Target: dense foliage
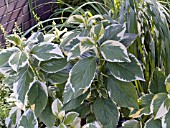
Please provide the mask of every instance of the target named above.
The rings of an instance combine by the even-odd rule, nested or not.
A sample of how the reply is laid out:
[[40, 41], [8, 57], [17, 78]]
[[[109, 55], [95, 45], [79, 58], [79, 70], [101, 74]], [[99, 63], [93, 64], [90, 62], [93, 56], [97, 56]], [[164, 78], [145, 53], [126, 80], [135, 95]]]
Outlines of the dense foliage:
[[[65, 10], [70, 17], [62, 17], [62, 20], [67, 20], [63, 23], [57, 24], [53, 21], [52, 25], [48, 26], [41, 31], [34, 33], [27, 39], [23, 37], [38, 26], [40, 31], [42, 24], [59, 18], [48, 19], [47, 21], [40, 22], [21, 36], [16, 33], [7, 36], [6, 41], [13, 44], [13, 46], [0, 51], [0, 71], [5, 77], [3, 83], [11, 88], [13, 92], [11, 95], [15, 106], [11, 108], [9, 115], [5, 122], [7, 127], [34, 128], [42, 127], [73, 128], [92, 128], [116, 128], [123, 119], [126, 120], [122, 125], [123, 128], [129, 128], [133, 127], [140, 128], [166, 128], [170, 127], [169, 120], [170, 96], [169, 98], [170, 86], [170, 69], [168, 65], [170, 61], [169, 54], [170, 43], [169, 18], [169, 6], [165, 3], [158, 2], [154, 0], [149, 1], [131, 0], [113, 1], [109, 0], [102, 3], [96, 2], [89, 2], [84, 4], [79, 7], [72, 7], [61, 9], [63, 15]], [[90, 7], [85, 8], [88, 4]]]

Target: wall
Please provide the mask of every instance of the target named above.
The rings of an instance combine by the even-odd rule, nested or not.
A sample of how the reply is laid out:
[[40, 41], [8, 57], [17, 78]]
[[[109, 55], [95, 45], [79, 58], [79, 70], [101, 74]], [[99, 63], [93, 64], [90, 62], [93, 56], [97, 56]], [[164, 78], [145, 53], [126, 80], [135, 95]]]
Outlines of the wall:
[[[8, 32], [6, 33], [11, 33], [12, 30], [14, 26], [14, 24], [16, 21], [18, 25], [21, 26], [23, 31], [28, 29], [36, 23], [35, 20], [31, 15], [29, 11], [28, 0], [0, 0], [0, 24], [2, 24], [5, 29]], [[49, 4], [47, 3], [53, 1], [51, 0], [31, 0], [35, 2], [32, 3], [33, 6], [38, 6], [35, 10], [35, 11], [40, 17], [41, 20], [45, 20], [46, 19], [50, 16], [52, 8], [52, 4]], [[0, 42], [4, 42], [4, 38], [0, 29]], [[8, 4], [5, 3], [5, 1], [8, 1]]]

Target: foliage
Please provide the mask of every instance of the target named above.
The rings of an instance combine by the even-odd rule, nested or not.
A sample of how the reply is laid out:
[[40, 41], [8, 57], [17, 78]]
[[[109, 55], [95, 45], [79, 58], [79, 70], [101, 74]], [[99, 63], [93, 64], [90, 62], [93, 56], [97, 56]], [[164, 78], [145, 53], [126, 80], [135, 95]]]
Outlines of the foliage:
[[11, 104], [10, 106], [9, 102], [7, 102], [7, 98], [9, 97], [10, 91], [9, 87], [8, 87], [3, 84], [2, 83], [3, 76], [1, 74], [0, 76], [0, 80], [1, 78], [0, 83], [0, 126], [3, 127], [5, 126], [5, 118], [7, 117], [9, 112], [11, 108]]
[[[16, 107], [11, 108], [10, 115], [6, 120], [7, 127], [18, 126], [29, 127], [38, 127], [38, 120], [42, 121], [47, 127], [51, 127], [54, 125], [60, 127], [80, 127], [80, 122], [84, 117], [87, 123], [94, 123], [85, 125], [98, 125], [106, 127], [116, 127], [118, 123], [120, 112], [118, 107], [132, 107], [138, 110], [137, 95], [134, 85], [132, 82], [136, 80], [144, 80], [141, 65], [134, 55], [128, 53], [127, 48], [131, 45], [133, 40], [137, 37], [132, 34], [125, 33], [126, 28], [125, 24], [111, 23], [101, 15], [96, 15], [92, 17], [78, 15], [74, 15], [68, 18], [68, 23], [78, 25], [78, 28], [70, 31], [60, 31], [56, 28], [53, 34], [33, 33], [27, 40], [18, 36], [17, 34], [14, 34], [7, 36], [7, 41], [14, 44], [12, 48], [5, 49], [0, 52], [0, 58], [4, 59], [0, 63], [0, 67], [2, 72], [6, 78], [5, 83], [13, 87], [13, 96], [15, 96], [16, 102], [15, 101]], [[82, 113], [80, 109], [83, 109], [84, 105], [86, 105], [88, 110]], [[124, 97], [124, 98], [119, 97], [122, 92]], [[126, 35], [126, 43], [123, 41]], [[104, 119], [103, 117], [108, 117]]]

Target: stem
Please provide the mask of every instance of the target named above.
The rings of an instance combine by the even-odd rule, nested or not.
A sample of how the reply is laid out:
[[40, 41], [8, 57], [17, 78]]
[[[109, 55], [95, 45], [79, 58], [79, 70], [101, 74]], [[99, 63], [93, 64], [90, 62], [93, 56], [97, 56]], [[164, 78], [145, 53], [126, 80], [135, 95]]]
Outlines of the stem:
[[37, 72], [31, 61], [29, 59], [29, 64], [34, 73], [39, 81], [43, 82], [43, 78], [42, 80], [41, 78]]
[[98, 56], [97, 54], [99, 60], [98, 69], [98, 75], [97, 79], [98, 81], [97, 88], [100, 88], [102, 84], [103, 76], [102, 77], [103, 66], [104, 62], [102, 58], [102, 55], [98, 46], [95, 48], [97, 48], [97, 52]]

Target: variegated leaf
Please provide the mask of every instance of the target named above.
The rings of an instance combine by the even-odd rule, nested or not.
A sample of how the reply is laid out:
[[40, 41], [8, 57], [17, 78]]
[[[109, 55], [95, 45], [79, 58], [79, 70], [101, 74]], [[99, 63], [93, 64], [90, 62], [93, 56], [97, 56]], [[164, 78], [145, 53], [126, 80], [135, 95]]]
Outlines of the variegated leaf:
[[121, 42], [110, 40], [105, 41], [100, 47], [102, 55], [106, 61], [113, 62], [130, 62], [130, 61], [127, 51], [126, 47], [120, 43]]
[[64, 56], [61, 51], [58, 45], [59, 44], [46, 43], [44, 42], [36, 45], [32, 48], [31, 53], [35, 58], [41, 61], [44, 61], [49, 60], [53, 58], [59, 59], [60, 58], [64, 58]]
[[48, 104], [47, 104], [46, 108], [45, 108], [39, 117], [40, 121], [42, 121], [46, 126], [47, 127], [51, 128], [52, 127], [54, 126], [56, 119], [56, 117], [52, 112], [51, 106]]
[[15, 95], [18, 100], [20, 100], [24, 105], [25, 103], [26, 95], [29, 89], [31, 83], [33, 82], [34, 78], [34, 74], [31, 68], [26, 66], [27, 67], [25, 67], [20, 70], [19, 69], [18, 76], [16, 79], [14, 84], [13, 85], [13, 90]]
[[53, 73], [49, 73], [47, 77], [47, 81], [48, 81], [53, 84], [61, 84], [66, 82], [69, 76], [69, 73], [62, 71], [58, 71], [60, 72]]
[[162, 128], [169, 128], [170, 126], [170, 111], [168, 111], [168, 113], [162, 117], [161, 121], [162, 123]]
[[131, 82], [126, 82], [120, 81], [116, 79], [112, 76], [108, 76], [110, 77], [107, 77], [107, 89], [109, 93], [109, 95], [113, 101], [117, 103], [120, 107], [132, 107], [138, 109], [137, 99], [137, 95], [136, 90], [134, 86]]
[[9, 116], [6, 118], [5, 123], [7, 128], [11, 128], [16, 127], [17, 124], [21, 116], [21, 109], [20, 109], [16, 107], [12, 107], [9, 113]]
[[122, 124], [123, 127], [121, 128], [141, 128], [140, 123], [136, 120], [128, 120]]
[[150, 83], [149, 84], [149, 91], [154, 94], [161, 93], [161, 92], [165, 92], [166, 94], [165, 78], [166, 80], [166, 78], [162, 71], [161, 72], [159, 68], [156, 68], [153, 73], [151, 79]]
[[62, 123], [56, 128], [66, 128], [68, 127], [64, 124]]
[[88, 37], [77, 37], [77, 38], [80, 42], [73, 47], [69, 52], [68, 55], [67, 60], [74, 59], [79, 56], [88, 51], [91, 49], [93, 49], [95, 45], [95, 43], [92, 38]]
[[[138, 118], [139, 117], [143, 115], [150, 115], [151, 114], [150, 107], [152, 100], [154, 96], [154, 94], [147, 94], [145, 95], [141, 97], [140, 96], [139, 103], [140, 107], [141, 105], [141, 109], [140, 109], [135, 113], [138, 114]], [[131, 117], [133, 117], [132, 115]]]
[[88, 91], [76, 98], [69, 101], [68, 103], [64, 104], [64, 107], [63, 105], [62, 110], [69, 111], [75, 109], [75, 108], [80, 106], [86, 98], [88, 95], [90, 91], [88, 89]]
[[165, 81], [165, 84], [167, 92], [170, 93], [170, 74], [169, 74]]
[[70, 85], [70, 86], [74, 93], [74, 98], [78, 97], [84, 90], [85, 89], [89, 88], [94, 78], [96, 70], [96, 58], [92, 57], [88, 57], [86, 58], [85, 58], [79, 61], [74, 65], [69, 74], [69, 77], [68, 82]]
[[102, 128], [101, 124], [99, 122], [95, 121], [95, 122], [85, 124], [82, 128]]
[[85, 22], [85, 20], [82, 15], [73, 15], [69, 17], [67, 22], [69, 23], [80, 24]]
[[22, 41], [22, 39], [16, 34], [11, 34], [7, 36], [6, 39], [7, 41], [13, 44], [18, 46], [21, 45]]
[[93, 26], [90, 31], [90, 35], [93, 39], [95, 42], [96, 42], [103, 37], [104, 33], [104, 29], [103, 24], [98, 24], [94, 26]]
[[37, 119], [35, 115], [31, 109], [28, 109], [28, 110], [24, 112], [24, 113], [21, 117], [17, 126], [18, 127], [23, 126], [21, 127], [28, 128], [38, 128], [38, 123]]
[[54, 40], [55, 36], [54, 34], [45, 34], [44, 37], [44, 42], [46, 42], [50, 43]]
[[60, 47], [62, 48], [66, 46], [70, 48], [63, 48], [67, 51], [69, 51], [73, 46], [79, 42], [78, 38], [77, 40], [76, 38], [77, 42], [75, 43], [72, 42], [74, 38], [78, 36], [79, 33], [80, 35], [80, 32], [78, 31], [72, 30], [74, 31], [69, 31], [62, 36], [61, 41]]
[[161, 120], [157, 119], [156, 120], [153, 118], [152, 118], [148, 120], [145, 124], [144, 128], [161, 128]]
[[54, 100], [51, 107], [52, 109], [53, 114], [57, 116], [57, 115], [60, 111], [60, 110], [63, 106], [62, 102], [61, 102], [58, 98]]
[[131, 45], [138, 35], [136, 34], [130, 33], [126, 33], [122, 36], [124, 37], [121, 37], [120, 41], [125, 47], [126, 45], [126, 49], [127, 48]]
[[154, 119], [156, 119], [160, 118], [166, 114], [168, 113], [170, 105], [170, 97], [169, 99], [168, 94], [164, 93], [159, 93], [154, 96], [150, 106], [151, 111], [154, 115]]
[[81, 55], [80, 48], [79, 44], [76, 44], [73, 48], [72, 47], [68, 53], [67, 60], [68, 61], [74, 59]]
[[15, 47], [11, 47], [13, 48], [4, 49], [1, 51], [0, 52], [0, 68], [1, 68], [7, 64], [11, 55], [16, 52], [20, 50], [19, 49]]
[[65, 115], [64, 122], [65, 125], [69, 125], [74, 122], [79, 115], [78, 113], [74, 112], [69, 112]]
[[72, 84], [67, 82], [64, 89], [63, 98], [63, 102], [64, 104], [68, 103], [71, 99], [74, 99], [74, 93], [73, 89], [71, 85]]
[[40, 65], [39, 65], [42, 70], [48, 73], [53, 73], [57, 72], [61, 70], [68, 64], [66, 59], [64, 58], [60, 58], [62, 59], [49, 59], [51, 60], [41, 62]]
[[41, 82], [37, 81], [35, 81], [31, 86], [28, 93], [28, 100], [37, 118], [38, 118], [41, 113], [45, 108], [47, 104], [48, 96], [47, 88], [45, 84]]
[[113, 24], [111, 25], [106, 27], [105, 30], [104, 35], [99, 41], [100, 45], [101, 44], [106, 41], [108, 40], [112, 40], [119, 41], [123, 36], [126, 30], [126, 24]]
[[9, 64], [12, 68], [13, 70], [17, 72], [20, 68], [22, 68], [26, 65], [28, 64], [28, 58], [25, 52], [21, 51], [19, 51], [14, 53], [10, 56], [9, 60]]
[[142, 70], [141, 65], [134, 55], [130, 54], [129, 57], [131, 61], [132, 62], [122, 62], [120, 63], [116, 62], [118, 63], [113, 63], [109, 62], [108, 65], [108, 67], [112, 75], [117, 79], [121, 81], [129, 82], [132, 81], [136, 80], [140, 80], [144, 81], [144, 76]]
[[119, 118], [117, 106], [116, 105], [111, 99], [97, 98], [93, 105], [93, 111], [95, 116], [98, 122], [99, 120], [103, 126], [107, 128], [116, 128], [116, 127], [118, 123], [118, 118]]

